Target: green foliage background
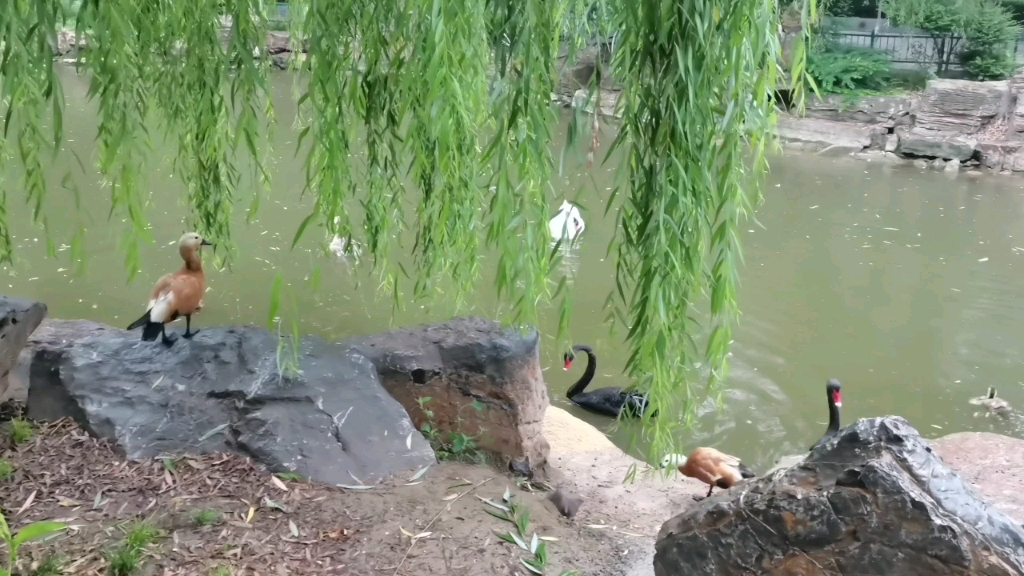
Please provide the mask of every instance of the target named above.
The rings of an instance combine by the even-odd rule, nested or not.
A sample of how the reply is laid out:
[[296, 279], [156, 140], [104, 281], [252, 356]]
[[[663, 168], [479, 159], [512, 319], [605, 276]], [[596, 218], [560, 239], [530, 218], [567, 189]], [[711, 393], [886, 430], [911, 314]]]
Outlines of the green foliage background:
[[[612, 147], [625, 149], [623, 185], [611, 192], [619, 209], [617, 234], [610, 250], [616, 258], [616, 289], [607, 302], [610, 319], [625, 326], [631, 354], [626, 368], [636, 388], [651, 394], [646, 430], [653, 459], [674, 447], [676, 426], [691, 419], [705, 392], [697, 388], [698, 372], [711, 393], [726, 375], [726, 357], [738, 313], [739, 223], [760, 200], [756, 175], [765, 168], [764, 153], [774, 116], [772, 94], [779, 78], [779, 8], [795, 9], [806, 27], [792, 48], [790, 77], [800, 98], [810, 23], [818, 20], [815, 0], [778, 4], [773, 0], [301, 0], [290, 3], [290, 41], [308, 49], [305, 61], [296, 63], [300, 137], [297, 151], [305, 157], [307, 191], [315, 200], [314, 210], [295, 233], [296, 242], [311, 224], [365, 243], [383, 285], [394, 291], [411, 282], [415, 299], [438, 296], [437, 277], [454, 278], [457, 292], [444, 298], [464, 299], [480, 281], [479, 256], [485, 248], [500, 253], [495, 285], [510, 311], [506, 321], [518, 325], [535, 324], [539, 305], [560, 299], [559, 337], [564, 341], [571, 303], [564, 283], [553, 277], [559, 251], [550, 246], [546, 223], [553, 198], [550, 182], [555, 166], [550, 150], [555, 113], [551, 103], [560, 52], [598, 38], [616, 38], [611, 71], [623, 88], [621, 129]], [[194, 228], [217, 244], [223, 265], [233, 258], [231, 215], [241, 203], [251, 218], [270, 183], [266, 169], [273, 112], [268, 90], [269, 62], [260, 56], [274, 3], [257, 0], [85, 0], [77, 6], [56, 0], [11, 0], [0, 4], [0, 103], [4, 132], [0, 145], [0, 170], [16, 161], [25, 169], [22, 181], [4, 182], [0, 210], [0, 261], [11, 262], [13, 248], [5, 208], [18, 194], [32, 204], [34, 223], [53, 232], [43, 209], [47, 191], [44, 166], [62, 139], [62, 89], [53, 70], [55, 31], [69, 21], [87, 44], [77, 65], [90, 77], [90, 97], [98, 103], [97, 161], [110, 197], [111, 221], [123, 221], [120, 247], [130, 279], [139, 271], [139, 245], [149, 241], [146, 180], [152, 123], [177, 143], [176, 164]], [[400, 176], [410, 173], [420, 194], [412, 213], [406, 213]], [[413, 250], [416, 269], [406, 270], [387, 264], [392, 249]], [[251, 165], [260, 186], [253, 192], [239, 190], [240, 170]], [[413, 247], [395, 246], [399, 230], [415, 230]], [[354, 150], [357, 129], [365, 133], [365, 150]], [[349, 216], [357, 204], [364, 209], [360, 219]]]

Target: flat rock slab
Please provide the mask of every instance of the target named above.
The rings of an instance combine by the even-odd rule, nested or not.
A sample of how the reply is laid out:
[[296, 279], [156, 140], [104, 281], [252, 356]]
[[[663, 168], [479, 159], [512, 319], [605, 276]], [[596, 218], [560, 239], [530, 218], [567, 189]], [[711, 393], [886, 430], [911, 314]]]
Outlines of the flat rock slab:
[[984, 500], [946, 464], [902, 417], [861, 419], [844, 428], [798, 464], [740, 484], [706, 500], [663, 524], [657, 543], [654, 564], [656, 576], [682, 575], [707, 576], [758, 574], [777, 576], [887, 576], [1018, 576], [1024, 573], [1024, 527]]
[[1019, 522], [1024, 523], [1024, 440], [983, 432], [965, 432], [951, 434], [929, 442], [944, 461], [989, 502], [994, 506]]
[[249, 327], [205, 328], [192, 340], [181, 339], [168, 349], [160, 343], [141, 342], [138, 334], [87, 321], [55, 321], [46, 323], [34, 336], [27, 409], [30, 418], [46, 421], [70, 416], [93, 434], [113, 441], [131, 460], [147, 459], [166, 454], [232, 451], [247, 455], [275, 471], [291, 471], [318, 482], [336, 485], [375, 480], [436, 462], [431, 448], [400, 405], [382, 388], [374, 366], [368, 359], [344, 347], [309, 336], [300, 342], [300, 374], [282, 376], [277, 364], [278, 338], [265, 329]]
[[864, 124], [876, 124], [890, 127], [908, 122], [913, 101], [910, 97], [896, 96], [870, 96], [859, 98], [852, 102], [845, 95], [828, 95], [821, 99], [814, 97], [808, 99], [805, 110], [805, 116], [809, 118], [816, 118], [839, 122], [850, 122]]
[[885, 132], [885, 128], [814, 118], [800, 118], [779, 114], [777, 121], [776, 130], [779, 137], [788, 141], [792, 141], [819, 144], [825, 146], [837, 146], [856, 151], [869, 147], [876, 134]]

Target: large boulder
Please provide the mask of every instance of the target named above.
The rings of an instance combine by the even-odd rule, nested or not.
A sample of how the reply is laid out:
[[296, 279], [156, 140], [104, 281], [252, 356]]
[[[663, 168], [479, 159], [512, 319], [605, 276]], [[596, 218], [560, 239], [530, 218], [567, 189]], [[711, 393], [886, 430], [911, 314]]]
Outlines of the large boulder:
[[947, 160], [956, 159], [962, 161], [969, 159], [973, 156], [977, 143], [975, 138], [954, 132], [932, 130], [918, 127], [910, 129], [902, 128], [897, 129], [899, 140], [896, 153], [921, 157], [938, 158]]
[[1024, 573], [1024, 528], [980, 498], [930, 447], [902, 417], [862, 419], [842, 430], [798, 464], [745, 483], [711, 497], [665, 523], [657, 540], [654, 566], [656, 576], [687, 575], [858, 576], [940, 576], [953, 575], [1018, 576]]
[[7, 400], [11, 396], [20, 396], [24, 392], [22, 384], [15, 382], [15, 390], [10, 390], [10, 374], [18, 365], [20, 356], [30, 336], [47, 316], [47, 307], [44, 303], [17, 298], [0, 296], [0, 402]]
[[918, 100], [913, 113], [916, 127], [932, 130], [965, 134], [974, 134], [979, 132], [994, 120], [1006, 118], [1011, 114], [1014, 101], [1009, 81], [984, 82], [944, 79], [935, 79], [928, 82], [925, 92]]
[[809, 118], [814, 118], [840, 122], [867, 124], [876, 124], [888, 127], [906, 124], [910, 121], [909, 115], [913, 102], [910, 98], [901, 96], [871, 96], [860, 98], [851, 102], [847, 96], [835, 94], [826, 96], [822, 98], [810, 98], [806, 103], [804, 115]]
[[539, 338], [536, 330], [522, 333], [483, 318], [458, 318], [448, 322], [400, 329], [344, 342], [374, 362], [386, 390], [406, 408], [418, 428], [428, 425], [447, 441], [459, 434], [475, 438], [476, 445], [504, 464], [516, 463], [520, 471], [525, 464], [543, 473], [550, 449], [543, 435], [544, 414], [549, 404], [546, 387], [539, 361]]
[[264, 329], [250, 327], [204, 328], [191, 340], [181, 339], [168, 349], [158, 342], [141, 342], [138, 334], [87, 321], [49, 321], [34, 334], [27, 409], [29, 418], [44, 420], [72, 417], [94, 435], [111, 440], [130, 459], [154, 458], [162, 454], [231, 451], [247, 455], [275, 471], [292, 471], [316, 481], [335, 484], [374, 480], [435, 462], [434, 453], [401, 406], [383, 390], [372, 362], [347, 348], [308, 336], [299, 343], [299, 374], [278, 370], [278, 337]]

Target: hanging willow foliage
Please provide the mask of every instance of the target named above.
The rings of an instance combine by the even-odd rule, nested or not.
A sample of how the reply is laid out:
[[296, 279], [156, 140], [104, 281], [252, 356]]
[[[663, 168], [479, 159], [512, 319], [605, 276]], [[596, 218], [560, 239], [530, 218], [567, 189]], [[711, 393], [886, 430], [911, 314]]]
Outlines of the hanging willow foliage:
[[[777, 82], [780, 8], [774, 0], [302, 0], [290, 2], [290, 42], [305, 49], [306, 59], [294, 63], [298, 71], [299, 151], [305, 154], [306, 193], [315, 198], [315, 209], [295, 233], [296, 243], [310, 224], [366, 244], [375, 267], [396, 294], [403, 277], [411, 277], [414, 297], [432, 297], [455, 280], [453, 298], [466, 297], [479, 282], [481, 251], [494, 248], [499, 255], [495, 284], [516, 325], [535, 324], [541, 304], [563, 295], [560, 333], [567, 327], [569, 306], [565, 285], [550, 278], [559, 252], [550, 245], [547, 226], [555, 161], [550, 150], [556, 118], [551, 102], [560, 51], [579, 48], [585, 40], [614, 38], [613, 76], [623, 87], [621, 129], [612, 147], [624, 149], [627, 178], [614, 193], [622, 201], [614, 244], [617, 290], [609, 299], [612, 315], [628, 326], [628, 372], [638, 390], [649, 392], [652, 409], [644, 420], [654, 458], [673, 448], [673, 414], [693, 415], [699, 395], [687, 370], [701, 364], [709, 371], [709, 386], [723, 380], [737, 310], [738, 223], [759, 200], [755, 175], [764, 168], [764, 152], [773, 117], [772, 95]], [[57, 28], [72, 25], [85, 43], [78, 66], [90, 76], [90, 97], [99, 105], [98, 164], [110, 194], [111, 216], [125, 221], [121, 244], [130, 278], [139, 271], [139, 245], [148, 240], [146, 176], [153, 119], [177, 147], [176, 168], [185, 183], [190, 225], [230, 253], [232, 213], [240, 197], [240, 163], [252, 162], [259, 187], [266, 188], [271, 107], [264, 45], [272, 3], [260, 0], [84, 0], [72, 10], [59, 0], [9, 0], [0, 9], [0, 100], [4, 116], [0, 171], [17, 155], [25, 173], [19, 186], [32, 207], [34, 223], [46, 227], [44, 166], [51, 150], [61, 148], [62, 91], [53, 70]], [[408, 274], [387, 265], [394, 238], [409, 225], [415, 230], [415, 269]], [[0, 261], [12, 262], [12, 246], [6, 211], [8, 182], [0, 206]], [[404, 177], [409, 174], [420, 195], [411, 222], [404, 213]], [[802, 80], [802, 43], [797, 41], [791, 70]], [[707, 320], [699, 327], [694, 308], [704, 300], [711, 302]], [[801, 0], [805, 26], [815, 19], [814, 0]], [[258, 212], [261, 189], [248, 196], [250, 218]], [[358, 201], [363, 217], [355, 222], [347, 209]], [[693, 342], [701, 333], [710, 337], [703, 352]]]

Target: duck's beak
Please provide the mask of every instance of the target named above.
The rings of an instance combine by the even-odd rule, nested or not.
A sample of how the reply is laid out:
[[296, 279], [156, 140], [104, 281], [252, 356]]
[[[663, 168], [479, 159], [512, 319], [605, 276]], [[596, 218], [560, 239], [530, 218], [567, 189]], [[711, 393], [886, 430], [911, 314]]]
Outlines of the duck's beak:
[[205, 239], [203, 239], [200, 245], [203, 246], [212, 246], [212, 243], [210, 242]]

